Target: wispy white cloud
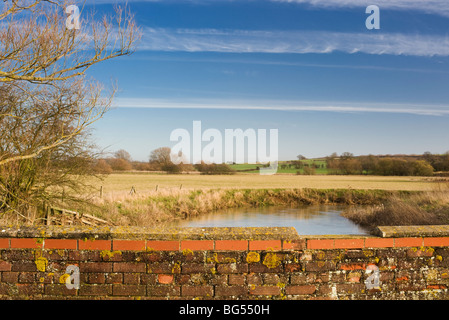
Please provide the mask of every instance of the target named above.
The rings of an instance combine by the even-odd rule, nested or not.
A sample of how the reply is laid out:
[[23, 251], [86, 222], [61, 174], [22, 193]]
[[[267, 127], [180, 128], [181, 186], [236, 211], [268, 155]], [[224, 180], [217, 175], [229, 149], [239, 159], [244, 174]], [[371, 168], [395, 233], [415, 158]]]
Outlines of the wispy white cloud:
[[[365, 7], [375, 4], [382, 9], [388, 9], [404, 11], [419, 11], [425, 13], [439, 15], [449, 17], [449, 1], [445, 0], [375, 0], [377, 1], [369, 0], [264, 0], [269, 2], [290, 3], [295, 3], [308, 5], [319, 8], [328, 9], [350, 8]], [[207, 3], [228, 2], [249, 2], [252, 0], [92, 0], [87, 4], [101, 4], [123, 2], [146, 2], [150, 3], [154, 2], [177, 3], [187, 2], [201, 4]]]
[[338, 102], [316, 101], [300, 101], [266, 100], [261, 101], [251, 100], [231, 100], [209, 99], [184, 99], [180, 100], [168, 99], [128, 98], [117, 98], [115, 101], [115, 107], [126, 108], [140, 108], [191, 109], [218, 109], [241, 110], [266, 110], [289, 111], [306, 111], [327, 112], [350, 113], [388, 113], [407, 114], [435, 116], [449, 115], [449, 105], [425, 104], [401, 103], [378, 103], [356, 102]]
[[427, 35], [392, 33], [378, 33], [368, 32], [354, 33], [319, 31], [258, 31], [203, 29], [184, 29], [146, 28], [144, 38], [140, 50], [165, 51], [203, 52], [252, 53], [327, 53], [338, 51], [349, 53], [361, 52], [362, 53], [379, 55], [383, 54], [421, 56], [449, 56], [449, 37], [442, 35]]
[[420, 11], [424, 13], [440, 15], [445, 16], [449, 16], [449, 1], [445, 0], [378, 0], [374, 1], [370, 0], [269, 0], [275, 2], [281, 2], [290, 3], [307, 4], [315, 7], [331, 9], [340, 8], [345, 8], [366, 7], [375, 4], [381, 9], [389, 9], [405, 11], [415, 10], [416, 11]]

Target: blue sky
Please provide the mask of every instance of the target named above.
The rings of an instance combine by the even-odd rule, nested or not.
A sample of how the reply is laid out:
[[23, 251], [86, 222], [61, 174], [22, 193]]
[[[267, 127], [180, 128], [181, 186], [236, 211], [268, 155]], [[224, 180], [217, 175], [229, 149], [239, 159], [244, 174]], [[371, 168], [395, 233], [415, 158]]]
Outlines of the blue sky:
[[[349, 151], [355, 154], [419, 154], [424, 152], [441, 153], [449, 151], [449, 2], [445, 0], [419, 1], [391, 0], [368, 1], [358, 0], [213, 0], [174, 0], [154, 1], [127, 1], [144, 33], [136, 53], [100, 64], [89, 71], [90, 75], [107, 84], [115, 79], [120, 89], [115, 100], [115, 108], [95, 125], [94, 137], [99, 145], [112, 152], [119, 149], [126, 149], [135, 160], [147, 161], [151, 150], [163, 146], [172, 146], [176, 143], [170, 141], [170, 132], [178, 128], [192, 129], [192, 121], [201, 120], [203, 129], [279, 129], [279, 160], [295, 159], [298, 153], [310, 158]], [[367, 6], [372, 4], [380, 7], [380, 30], [368, 30], [365, 25]], [[115, 1], [90, 1], [99, 13], [108, 12]]]

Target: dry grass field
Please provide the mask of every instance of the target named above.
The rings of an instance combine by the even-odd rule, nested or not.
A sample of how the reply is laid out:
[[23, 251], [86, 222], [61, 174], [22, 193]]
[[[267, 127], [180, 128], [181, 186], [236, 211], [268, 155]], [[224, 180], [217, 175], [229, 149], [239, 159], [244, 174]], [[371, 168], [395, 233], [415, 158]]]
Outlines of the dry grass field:
[[421, 177], [394, 177], [372, 176], [315, 175], [311, 176], [280, 174], [269, 176], [264, 176], [256, 174], [214, 175], [182, 174], [177, 175], [159, 174], [131, 173], [125, 173], [121, 174], [111, 174], [105, 180], [96, 182], [96, 189], [99, 190], [102, 185], [104, 195], [111, 193], [117, 194], [122, 193], [129, 193], [132, 187], [139, 193], [144, 193], [156, 190], [156, 186], [159, 190], [167, 189], [180, 190], [235, 189], [299, 189], [303, 188], [324, 189], [357, 189], [370, 190], [374, 189], [385, 190], [426, 191], [434, 190], [438, 184], [436, 179]]

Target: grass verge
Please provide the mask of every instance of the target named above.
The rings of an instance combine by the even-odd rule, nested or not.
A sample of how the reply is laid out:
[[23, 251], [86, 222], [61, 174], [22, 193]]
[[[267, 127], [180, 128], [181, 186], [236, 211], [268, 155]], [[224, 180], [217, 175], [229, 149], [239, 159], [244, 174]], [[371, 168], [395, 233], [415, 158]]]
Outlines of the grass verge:
[[405, 195], [392, 194], [386, 198], [379, 204], [363, 207], [351, 207], [344, 211], [342, 215], [357, 224], [371, 231], [372, 231], [378, 226], [393, 226], [416, 225], [434, 225], [449, 224], [449, 192], [445, 191], [435, 191], [431, 192], [422, 192]]

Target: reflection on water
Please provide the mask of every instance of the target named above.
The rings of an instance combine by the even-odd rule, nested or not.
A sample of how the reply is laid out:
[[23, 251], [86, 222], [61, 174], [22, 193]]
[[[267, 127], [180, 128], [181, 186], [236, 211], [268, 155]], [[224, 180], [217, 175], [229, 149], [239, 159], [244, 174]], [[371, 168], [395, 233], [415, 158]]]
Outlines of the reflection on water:
[[355, 235], [368, 234], [368, 232], [340, 215], [344, 208], [341, 206], [306, 206], [298, 208], [273, 207], [257, 208], [240, 208], [211, 213], [180, 222], [179, 227], [294, 227], [300, 235], [318, 235], [331, 234], [335, 235], [342, 234]]

